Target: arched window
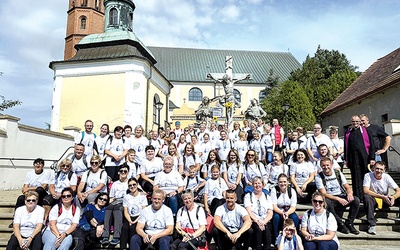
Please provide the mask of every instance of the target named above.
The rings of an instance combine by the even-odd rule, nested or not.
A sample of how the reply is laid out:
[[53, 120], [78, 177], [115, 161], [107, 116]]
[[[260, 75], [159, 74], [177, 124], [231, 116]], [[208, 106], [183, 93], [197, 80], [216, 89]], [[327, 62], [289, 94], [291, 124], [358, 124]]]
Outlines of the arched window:
[[238, 103], [241, 103], [241, 93], [236, 89], [234, 89], [233, 92], [235, 99]]
[[203, 96], [202, 92], [199, 88], [195, 87], [189, 90], [189, 101], [202, 101]]
[[116, 8], [112, 8], [109, 13], [109, 25], [112, 26], [117, 26], [118, 24], [118, 12]]
[[80, 19], [80, 29], [86, 29], [86, 26], [87, 18], [84, 16], [83, 15]]
[[86, 7], [87, 7], [87, 0], [83, 0], [81, 6]]

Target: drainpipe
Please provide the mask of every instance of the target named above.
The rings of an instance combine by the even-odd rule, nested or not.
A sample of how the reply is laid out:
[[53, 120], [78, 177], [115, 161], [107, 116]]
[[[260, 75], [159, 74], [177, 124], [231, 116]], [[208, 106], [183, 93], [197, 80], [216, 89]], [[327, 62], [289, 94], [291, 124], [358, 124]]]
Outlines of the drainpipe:
[[152, 77], [152, 65], [150, 65], [150, 74], [148, 80], [147, 78], [146, 95], [146, 103], [145, 126], [145, 131], [147, 137], [148, 128], [149, 106], [149, 99], [150, 85], [150, 81]]

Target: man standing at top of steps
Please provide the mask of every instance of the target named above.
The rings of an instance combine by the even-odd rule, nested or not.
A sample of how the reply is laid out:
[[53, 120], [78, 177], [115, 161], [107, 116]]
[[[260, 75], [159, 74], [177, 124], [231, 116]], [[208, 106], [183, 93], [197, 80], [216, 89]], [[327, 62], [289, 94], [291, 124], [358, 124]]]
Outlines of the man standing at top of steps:
[[[378, 207], [380, 209], [383, 207], [387, 208], [393, 206], [396, 200], [400, 195], [400, 188], [389, 174], [385, 173], [386, 169], [386, 164], [382, 161], [378, 161], [380, 162], [376, 162], [373, 168], [373, 172], [365, 173], [363, 185], [364, 195], [364, 206], [366, 210], [367, 214], [367, 219], [369, 226], [368, 233], [371, 234], [376, 235], [376, 220], [374, 214], [375, 207]], [[391, 188], [395, 191], [395, 195], [389, 195], [389, 188]]]
[[[315, 180], [317, 188], [322, 195], [326, 197], [327, 210], [333, 214], [337, 222], [338, 226], [338, 231], [347, 235], [350, 231], [353, 234], [358, 235], [359, 231], [355, 228], [353, 223], [357, 215], [359, 210], [360, 200], [357, 196], [353, 196], [353, 192], [346, 179], [342, 172], [339, 170], [332, 168], [333, 164], [331, 158], [325, 157], [320, 160], [320, 164], [322, 171], [316, 176]], [[336, 213], [336, 209], [340, 208], [349, 207], [350, 207], [348, 218], [344, 224], [342, 220]]]

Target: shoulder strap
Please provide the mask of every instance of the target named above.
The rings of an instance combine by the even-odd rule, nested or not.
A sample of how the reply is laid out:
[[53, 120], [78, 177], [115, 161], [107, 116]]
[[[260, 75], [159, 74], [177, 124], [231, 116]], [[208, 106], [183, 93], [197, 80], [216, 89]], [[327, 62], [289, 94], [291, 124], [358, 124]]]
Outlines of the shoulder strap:
[[277, 199], [280, 197], [281, 193], [279, 186], [275, 186], [276, 194]]
[[312, 138], [317, 147], [318, 147], [316, 140], [314, 135], [312, 135]]
[[68, 173], [68, 179], [71, 180], [73, 173], [74, 172], [70, 171]]
[[323, 172], [319, 172], [321, 173], [318, 173], [320, 177], [322, 180], [324, 187], [326, 186], [326, 180], [324, 175]]
[[81, 138], [80, 142], [81, 144], [84, 138], [85, 134], [85, 133], [83, 130], [81, 133]]
[[62, 213], [62, 204], [60, 203], [58, 203], [58, 215], [59, 217]]
[[[188, 209], [187, 211], [187, 207], [186, 209], [189, 221], [192, 227], [193, 230], [194, 228], [190, 215]], [[197, 213], [196, 214], [197, 216]]]

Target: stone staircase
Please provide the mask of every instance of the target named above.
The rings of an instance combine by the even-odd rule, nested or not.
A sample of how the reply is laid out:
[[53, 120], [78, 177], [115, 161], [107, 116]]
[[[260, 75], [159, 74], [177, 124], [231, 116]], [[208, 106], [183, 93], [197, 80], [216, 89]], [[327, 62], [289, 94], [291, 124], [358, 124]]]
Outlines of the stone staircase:
[[[400, 249], [400, 211], [398, 206], [388, 209], [379, 211], [376, 215], [378, 219], [377, 224], [377, 235], [370, 235], [366, 233], [368, 226], [365, 215], [360, 218], [355, 220], [355, 227], [361, 231], [359, 235], [337, 233], [341, 245], [340, 249], [348, 249], [355, 250], [379, 248], [383, 248], [386, 250]], [[6, 198], [4, 198], [0, 203], [0, 249], [5, 249], [9, 238], [13, 230], [8, 228], [8, 226], [12, 221], [15, 202], [17, 197], [20, 193], [19, 189], [18, 191], [2, 191]], [[299, 204], [296, 211], [299, 216], [303, 215], [305, 211], [312, 208], [310, 203], [305, 205]], [[343, 171], [349, 183], [351, 184], [350, 172], [346, 167]], [[400, 174], [391, 174], [397, 183], [400, 183]], [[105, 249], [98, 245], [93, 246], [89, 249]], [[362, 204], [360, 207], [360, 215], [365, 214]], [[343, 218], [347, 218], [349, 212], [345, 211], [343, 213]], [[215, 248], [214, 244], [211, 244], [210, 250], [216, 249]], [[14, 192], [11, 194], [5, 194], [9, 192]]]

